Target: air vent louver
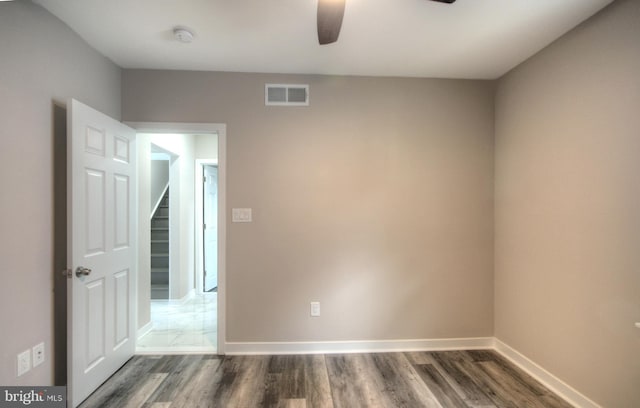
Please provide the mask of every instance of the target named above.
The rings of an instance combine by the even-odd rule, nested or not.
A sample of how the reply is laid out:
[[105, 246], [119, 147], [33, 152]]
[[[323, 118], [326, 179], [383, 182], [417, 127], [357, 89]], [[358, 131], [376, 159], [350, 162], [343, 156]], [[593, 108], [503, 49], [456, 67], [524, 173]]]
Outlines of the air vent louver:
[[309, 85], [278, 84], [265, 84], [265, 105], [288, 106], [309, 106]]

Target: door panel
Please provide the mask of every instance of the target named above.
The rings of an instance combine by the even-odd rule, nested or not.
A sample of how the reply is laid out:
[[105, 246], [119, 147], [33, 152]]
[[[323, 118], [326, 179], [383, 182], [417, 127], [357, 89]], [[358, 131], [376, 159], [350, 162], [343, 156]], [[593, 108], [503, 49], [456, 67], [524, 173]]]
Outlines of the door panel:
[[105, 237], [106, 233], [105, 216], [105, 176], [104, 172], [92, 169], [85, 169], [85, 180], [86, 190], [84, 194], [84, 198], [86, 211], [86, 217], [84, 221], [86, 225], [84, 231], [86, 243], [86, 256], [101, 254], [105, 252]]
[[129, 177], [125, 175], [120, 175], [118, 174], [114, 176], [114, 194], [115, 216], [114, 225], [115, 231], [114, 238], [115, 236], [114, 249], [126, 249], [129, 245], [129, 222], [130, 218], [129, 209], [129, 203], [131, 199], [130, 194], [130, 188]]
[[121, 161], [124, 163], [129, 163], [130, 151], [130, 147], [127, 139], [115, 136], [114, 140], [115, 144], [114, 153], [114, 159]]
[[85, 370], [90, 369], [99, 363], [105, 358], [104, 335], [106, 330], [105, 311], [105, 290], [104, 279], [97, 279], [85, 285], [85, 299], [87, 312], [85, 318], [85, 328], [78, 329], [86, 331], [87, 343]]
[[129, 287], [129, 270], [124, 270], [114, 275], [115, 289], [114, 297], [115, 301], [115, 322], [114, 343], [116, 348], [121, 346], [130, 337], [129, 328], [129, 305], [128, 301], [130, 288]]
[[[136, 250], [135, 239], [135, 132], [119, 122], [72, 99], [68, 104], [68, 237], [69, 241], [68, 266], [71, 273], [68, 280], [68, 392], [69, 406], [74, 407], [78, 405], [132, 356], [135, 350], [134, 288]], [[84, 274], [75, 274], [79, 267], [87, 268]]]
[[85, 150], [88, 153], [92, 153], [104, 157], [105, 155], [106, 137], [104, 129], [98, 129], [88, 125], [86, 129]]

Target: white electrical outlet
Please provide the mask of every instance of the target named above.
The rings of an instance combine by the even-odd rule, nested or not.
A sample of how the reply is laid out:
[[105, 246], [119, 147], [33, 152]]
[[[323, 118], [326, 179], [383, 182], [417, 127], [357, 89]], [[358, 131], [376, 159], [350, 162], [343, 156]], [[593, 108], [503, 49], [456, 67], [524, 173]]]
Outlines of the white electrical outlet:
[[320, 302], [315, 301], [310, 303], [310, 313], [312, 317], [319, 317], [320, 315]]
[[41, 364], [45, 361], [45, 346], [43, 342], [42, 342], [32, 348], [32, 352], [33, 366], [34, 368]]
[[31, 362], [31, 350], [27, 350], [17, 355], [17, 376], [21, 376], [23, 375], [30, 370]]

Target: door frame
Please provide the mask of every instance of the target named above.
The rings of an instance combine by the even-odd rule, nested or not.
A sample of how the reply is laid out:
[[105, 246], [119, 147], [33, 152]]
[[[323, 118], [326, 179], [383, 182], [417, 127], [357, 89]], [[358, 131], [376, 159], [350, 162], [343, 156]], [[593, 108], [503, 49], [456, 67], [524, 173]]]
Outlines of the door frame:
[[[218, 168], [218, 281], [217, 314], [218, 337], [217, 342], [217, 353], [221, 355], [225, 354], [226, 338], [226, 224], [226, 124], [214, 123], [186, 123], [164, 122], [137, 122], [125, 121], [124, 123], [136, 130], [137, 133], [176, 134], [216, 134], [218, 138], [218, 158], [217, 162]], [[198, 227], [196, 223], [195, 233], [198, 234]]]

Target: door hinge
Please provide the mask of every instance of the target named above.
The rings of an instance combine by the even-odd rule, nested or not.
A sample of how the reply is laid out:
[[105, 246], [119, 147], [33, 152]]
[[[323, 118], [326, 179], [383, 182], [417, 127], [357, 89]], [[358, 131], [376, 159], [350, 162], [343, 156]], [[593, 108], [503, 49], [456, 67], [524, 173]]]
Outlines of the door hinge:
[[207, 179], [207, 177], [205, 176], [203, 176], [203, 183], [206, 183]]
[[203, 229], [206, 230], [207, 226], [205, 222], [203, 225]]

